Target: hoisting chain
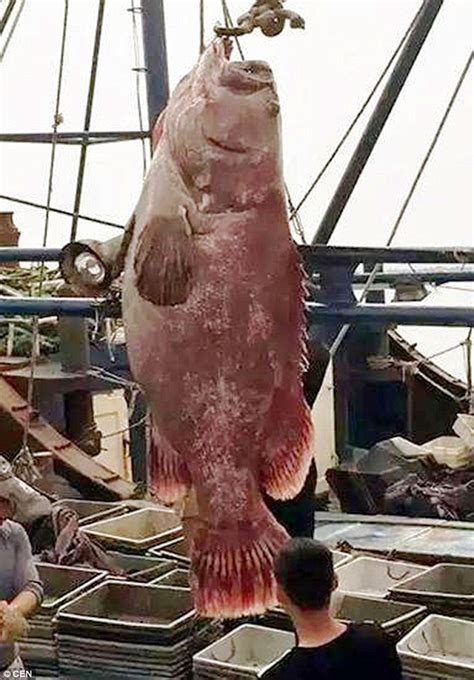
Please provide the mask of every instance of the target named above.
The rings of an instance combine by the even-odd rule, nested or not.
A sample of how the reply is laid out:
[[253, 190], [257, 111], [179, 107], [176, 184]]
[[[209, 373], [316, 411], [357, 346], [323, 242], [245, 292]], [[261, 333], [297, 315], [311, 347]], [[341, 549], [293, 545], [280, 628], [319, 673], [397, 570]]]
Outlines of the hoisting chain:
[[259, 27], [263, 34], [269, 37], [273, 37], [281, 33], [287, 22], [293, 28], [305, 28], [305, 22], [303, 18], [295, 12], [284, 9], [283, 4], [285, 0], [256, 0], [248, 12], [238, 18], [236, 26], [229, 25], [223, 26], [217, 23], [214, 29], [215, 33], [220, 37], [239, 37], [250, 33]]

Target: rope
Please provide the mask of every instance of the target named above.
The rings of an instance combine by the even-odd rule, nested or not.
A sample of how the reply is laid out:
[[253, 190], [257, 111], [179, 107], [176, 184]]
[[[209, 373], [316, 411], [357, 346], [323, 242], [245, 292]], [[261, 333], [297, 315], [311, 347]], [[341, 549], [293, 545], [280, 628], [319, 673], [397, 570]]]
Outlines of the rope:
[[[471, 52], [458, 80], [456, 86], [434, 135], [433, 139], [424, 157], [396, 219], [386, 243], [386, 247], [390, 247], [396, 235], [401, 223], [403, 217], [412, 198], [429, 160], [432, 154], [451, 111], [458, 94], [473, 60], [473, 55]], [[375, 279], [381, 268], [381, 264], [377, 263], [372, 270], [363, 289], [360, 301], [364, 302], [373, 285]], [[340, 345], [344, 339], [350, 327], [350, 324], [343, 327], [334, 341], [330, 350], [330, 358], [334, 357]]]
[[[143, 112], [141, 98], [141, 80], [140, 76], [142, 72], [142, 68], [140, 66], [140, 51], [138, 33], [138, 26], [136, 17], [137, 13], [142, 13], [142, 8], [135, 5], [135, 0], [132, 0], [131, 11], [132, 21], [133, 44], [135, 65], [134, 69], [135, 75], [135, 83], [137, 106], [138, 119], [140, 132], [144, 132]], [[147, 171], [147, 155], [145, 138], [141, 137], [143, 171], [143, 176], [145, 176]]]
[[[35, 372], [39, 351], [39, 317], [34, 316], [32, 326], [32, 346], [30, 362], [30, 372], [27, 389], [27, 415], [23, 435], [22, 448], [15, 459], [16, 465], [24, 465], [32, 471], [33, 476], [38, 475], [28, 445], [28, 441], [32, 417], [32, 410], [34, 387]], [[68, 22], [69, 0], [64, 1], [64, 15], [59, 65], [58, 80], [53, 127], [53, 134], [48, 185], [48, 190], [43, 238], [43, 247], [46, 246], [49, 222], [50, 205], [53, 187], [54, 166], [57, 141], [57, 133], [58, 127], [62, 120], [59, 110], [60, 106], [62, 82], [64, 69], [64, 61]], [[41, 296], [45, 272], [45, 263], [41, 262], [38, 286], [38, 295]]]
[[365, 111], [386, 75], [397, 57], [419, 16], [422, 7], [420, 7], [390, 58], [385, 67], [366, 98], [361, 107], [341, 138], [333, 151], [324, 164], [311, 185], [298, 204], [294, 212], [289, 219], [293, 219], [294, 215], [299, 211], [319, 182], [348, 138], [357, 123]]
[[25, 5], [26, 0], [22, 0], [19, 8], [12, 25], [10, 32], [7, 37], [4, 45], [0, 54], [0, 63], [2, 62], [7, 50], [16, 28]]
[[[233, 26], [233, 22], [226, 0], [221, 0], [225, 25], [229, 28]], [[242, 61], [245, 61], [244, 53], [241, 47], [240, 42], [237, 36], [233, 36]]]

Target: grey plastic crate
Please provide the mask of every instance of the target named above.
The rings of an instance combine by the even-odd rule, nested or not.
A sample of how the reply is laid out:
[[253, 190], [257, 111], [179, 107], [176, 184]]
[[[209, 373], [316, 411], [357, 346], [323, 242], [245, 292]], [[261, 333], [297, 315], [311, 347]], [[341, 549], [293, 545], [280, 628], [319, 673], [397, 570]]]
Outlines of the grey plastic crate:
[[398, 561], [393, 561], [368, 557], [359, 557], [336, 569], [339, 583], [338, 590], [342, 592], [365, 597], [371, 597], [382, 599], [388, 596], [391, 587], [413, 576], [426, 572], [426, 567]]
[[333, 612], [335, 617], [346, 623], [375, 623], [381, 626], [393, 639], [398, 640], [427, 615], [427, 609], [423, 606], [395, 602], [388, 600], [379, 600], [348, 595], [344, 595], [338, 600]]
[[172, 586], [190, 589], [190, 580], [189, 582], [190, 575], [188, 570], [182, 569], [176, 569], [169, 572], [152, 581], [152, 583], [165, 586]]
[[73, 511], [79, 516], [79, 525], [82, 526], [108, 518], [126, 514], [128, 510], [127, 506], [122, 503], [117, 503], [101, 501], [95, 501], [71, 499], [61, 499], [53, 504], [53, 507], [63, 507]]
[[164, 508], [147, 508], [131, 512], [124, 516], [101, 521], [87, 526], [81, 529], [85, 534], [107, 546], [117, 548], [121, 547], [135, 552], [145, 552], [154, 546], [160, 545], [180, 536], [182, 529], [178, 516], [171, 510]]
[[151, 549], [149, 552], [152, 555], [175, 560], [184, 566], [188, 566], [190, 562], [188, 543], [184, 537], [175, 539]]
[[422, 574], [418, 575], [390, 588], [390, 594], [393, 598], [406, 601], [415, 602], [425, 605], [434, 612], [464, 615], [474, 618], [474, 567], [454, 564], [438, 564]]
[[420, 535], [403, 542], [397, 548], [397, 554], [407, 559], [415, 559], [431, 565], [446, 562], [466, 563], [474, 565], [474, 528], [470, 529], [466, 521], [466, 529], [435, 527]]
[[150, 556], [146, 556], [122, 553], [113, 551], [108, 551], [108, 555], [111, 559], [114, 565], [124, 571], [127, 579], [145, 583], [149, 583], [177, 568], [177, 563], [172, 560]]
[[461, 679], [472, 680], [474, 676], [474, 623], [465, 620], [435, 615], [430, 615], [419, 624], [398, 643], [397, 650], [400, 656], [406, 676], [420, 678], [436, 678], [457, 680]]
[[266, 672], [282, 659], [295, 644], [295, 636], [291, 633], [255, 625], [247, 624], [239, 627], [193, 657], [193, 669], [195, 678], [209, 678], [221, 679], [225, 678], [242, 679], [260, 678]]

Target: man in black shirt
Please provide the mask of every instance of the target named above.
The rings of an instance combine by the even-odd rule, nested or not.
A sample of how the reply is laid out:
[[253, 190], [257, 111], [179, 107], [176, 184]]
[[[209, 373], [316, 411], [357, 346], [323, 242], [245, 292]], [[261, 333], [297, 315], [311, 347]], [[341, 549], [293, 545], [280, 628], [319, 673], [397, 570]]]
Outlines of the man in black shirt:
[[394, 646], [379, 627], [371, 625], [345, 625], [333, 618], [330, 612], [331, 593], [337, 588], [337, 578], [334, 570], [332, 554], [324, 545], [308, 538], [298, 538], [290, 541], [282, 550], [276, 560], [275, 573], [278, 586], [278, 596], [281, 604], [291, 617], [297, 634], [297, 646], [273, 669], [264, 675], [265, 680], [402, 680], [401, 665]]

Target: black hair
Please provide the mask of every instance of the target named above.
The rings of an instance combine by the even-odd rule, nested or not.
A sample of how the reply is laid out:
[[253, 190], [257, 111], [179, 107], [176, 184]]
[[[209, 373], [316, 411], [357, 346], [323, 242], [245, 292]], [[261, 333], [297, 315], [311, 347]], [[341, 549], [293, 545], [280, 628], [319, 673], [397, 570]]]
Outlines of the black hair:
[[284, 591], [292, 603], [301, 609], [308, 610], [316, 610], [325, 608], [329, 605], [331, 596], [336, 584], [332, 552], [324, 545], [310, 538], [296, 538], [290, 540], [282, 549], [275, 560], [275, 575], [277, 582]]

